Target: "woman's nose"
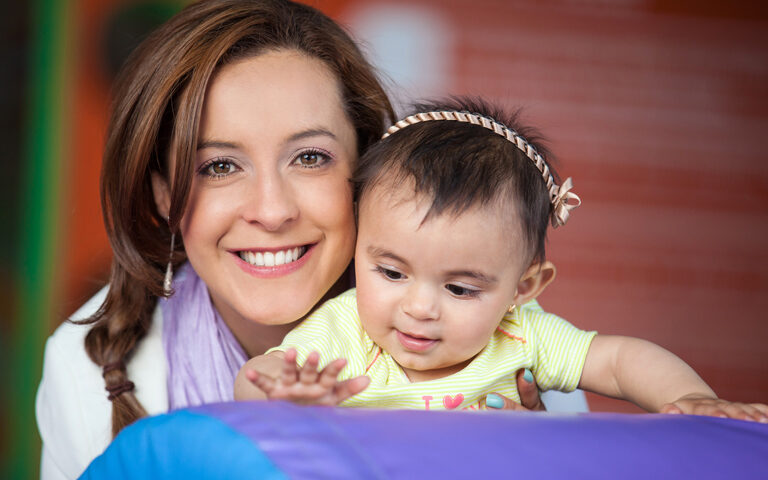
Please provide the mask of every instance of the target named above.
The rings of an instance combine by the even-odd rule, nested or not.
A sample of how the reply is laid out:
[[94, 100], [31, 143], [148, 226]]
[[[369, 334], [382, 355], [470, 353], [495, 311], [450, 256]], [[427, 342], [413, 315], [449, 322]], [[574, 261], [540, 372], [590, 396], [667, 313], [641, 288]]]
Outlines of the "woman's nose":
[[431, 286], [418, 283], [413, 283], [409, 288], [401, 304], [403, 312], [414, 319], [426, 321], [431, 320], [437, 320], [439, 317], [438, 295]]
[[263, 172], [250, 182], [249, 187], [250, 192], [244, 200], [243, 218], [250, 223], [260, 224], [266, 231], [277, 231], [299, 217], [299, 210], [296, 196], [297, 194], [287, 181], [276, 172]]

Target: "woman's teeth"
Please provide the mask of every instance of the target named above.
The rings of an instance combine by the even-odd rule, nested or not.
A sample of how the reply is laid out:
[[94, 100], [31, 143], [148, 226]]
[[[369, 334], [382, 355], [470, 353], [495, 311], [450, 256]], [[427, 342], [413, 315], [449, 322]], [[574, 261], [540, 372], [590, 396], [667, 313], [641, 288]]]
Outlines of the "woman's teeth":
[[299, 259], [306, 251], [306, 247], [296, 247], [296, 248], [273, 252], [259, 252], [243, 251], [239, 252], [240, 258], [250, 264], [256, 266], [265, 266], [269, 267], [273, 266], [277, 266], [293, 262]]

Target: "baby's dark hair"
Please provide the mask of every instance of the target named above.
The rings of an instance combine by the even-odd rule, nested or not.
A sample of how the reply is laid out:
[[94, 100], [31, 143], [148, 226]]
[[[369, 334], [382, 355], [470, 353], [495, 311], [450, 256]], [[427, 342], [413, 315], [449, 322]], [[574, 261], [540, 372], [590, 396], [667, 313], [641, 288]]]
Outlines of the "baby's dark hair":
[[[476, 205], [486, 206], [501, 199], [503, 205], [514, 205], [521, 222], [523, 236], [528, 246], [527, 251], [532, 261], [541, 262], [545, 261], [545, 242], [552, 206], [549, 193], [542, 175], [534, 163], [518, 146], [492, 130], [471, 123], [447, 120], [434, 120], [408, 125], [370, 147], [360, 160], [354, 180], [358, 201], [374, 187], [382, 184], [392, 189], [412, 181], [416, 195], [425, 195], [432, 198], [432, 204], [423, 220], [446, 213], [457, 215]], [[552, 169], [550, 154], [543, 145], [541, 136], [532, 128], [520, 124], [518, 111], [507, 113], [480, 100], [456, 97], [447, 100], [414, 105], [413, 113], [448, 111], [472, 113], [503, 124], [518, 134], [545, 159], [556, 182], [559, 178]]]

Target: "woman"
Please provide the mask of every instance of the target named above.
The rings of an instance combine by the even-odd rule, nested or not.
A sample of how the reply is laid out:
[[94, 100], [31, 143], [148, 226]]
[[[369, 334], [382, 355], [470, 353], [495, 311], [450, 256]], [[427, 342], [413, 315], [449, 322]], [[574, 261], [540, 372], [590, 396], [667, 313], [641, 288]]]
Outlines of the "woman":
[[[47, 342], [42, 383], [37, 398], [37, 417], [43, 443], [42, 478], [75, 478], [119, 431], [139, 417], [195, 404], [231, 400], [233, 378], [245, 359], [278, 344], [286, 332], [326, 298], [349, 286], [346, 271], [352, 257], [355, 235], [350, 176], [358, 154], [379, 137], [395, 115], [372, 70], [348, 35], [327, 17], [309, 7], [280, 0], [223, 0], [192, 4], [149, 37], [134, 53], [118, 79], [102, 170], [101, 192], [105, 223], [114, 254], [110, 284], [72, 317], [81, 323], [64, 323]], [[533, 382], [521, 382], [521, 388], [531, 393], [530, 405], [539, 401]]]

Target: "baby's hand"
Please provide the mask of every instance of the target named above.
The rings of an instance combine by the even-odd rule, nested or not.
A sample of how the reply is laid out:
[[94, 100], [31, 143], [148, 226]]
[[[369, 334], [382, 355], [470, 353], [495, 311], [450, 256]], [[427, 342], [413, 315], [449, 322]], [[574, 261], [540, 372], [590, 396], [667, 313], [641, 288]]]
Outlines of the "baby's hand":
[[756, 403], [752, 404], [739, 403], [730, 401], [697, 395], [687, 395], [674, 402], [666, 404], [660, 409], [660, 413], [675, 414], [688, 414], [712, 416], [727, 418], [731, 418], [768, 423], [768, 405]]
[[346, 364], [346, 360], [342, 358], [337, 359], [327, 365], [323, 370], [318, 372], [319, 356], [317, 352], [310, 353], [303, 367], [299, 369], [296, 363], [297, 353], [295, 349], [290, 349], [285, 352], [283, 370], [278, 378], [272, 378], [267, 375], [251, 370], [245, 372], [246, 378], [264, 392], [270, 400], [286, 400], [298, 404], [336, 406], [348, 398], [364, 390], [370, 382], [369, 376], [361, 376], [340, 382], [336, 379]]

